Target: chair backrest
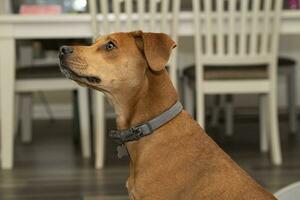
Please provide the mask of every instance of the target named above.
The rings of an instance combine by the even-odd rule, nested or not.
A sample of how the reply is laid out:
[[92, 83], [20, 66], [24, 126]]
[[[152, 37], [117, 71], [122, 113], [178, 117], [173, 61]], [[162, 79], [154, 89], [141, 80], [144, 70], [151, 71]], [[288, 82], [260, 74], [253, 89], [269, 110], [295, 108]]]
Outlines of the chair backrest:
[[240, 64], [261, 64], [273, 62], [276, 58], [278, 49], [279, 25], [282, 6], [282, 0], [193, 0], [193, 7], [195, 23], [195, 46], [196, 56], [199, 57], [198, 62], [204, 65], [226, 64], [230, 65], [235, 64], [241, 66]]
[[[92, 17], [92, 25], [95, 39], [99, 30], [101, 35], [103, 35], [114, 32], [119, 32], [139, 30], [146, 32], [163, 32], [170, 35], [170, 36], [176, 43], [178, 40], [177, 30], [178, 26], [178, 18], [180, 7], [180, 0], [99, 0], [100, 20], [102, 23], [98, 28], [96, 9], [96, 0], [90, 0], [90, 10]], [[174, 84], [176, 87], [177, 80], [176, 76], [177, 66], [176, 62], [177, 52], [175, 48], [170, 59], [170, 68], [169, 73]]]
[[100, 13], [103, 14], [103, 19], [104, 25], [102, 31], [100, 26], [100, 31], [104, 33], [116, 32], [125, 31], [131, 31], [140, 29], [144, 31], [157, 32], [163, 32], [171, 35], [175, 33], [176, 27], [178, 23], [177, 17], [178, 18], [180, 0], [100, 0]]

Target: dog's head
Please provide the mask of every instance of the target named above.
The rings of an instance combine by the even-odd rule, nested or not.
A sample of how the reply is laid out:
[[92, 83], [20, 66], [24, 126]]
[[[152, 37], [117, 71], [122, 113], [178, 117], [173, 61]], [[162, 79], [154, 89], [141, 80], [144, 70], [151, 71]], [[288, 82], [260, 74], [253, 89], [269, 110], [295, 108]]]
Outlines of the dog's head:
[[116, 90], [125, 92], [140, 86], [146, 77], [146, 72], [156, 73], [164, 69], [168, 61], [171, 51], [176, 45], [174, 41], [169, 38], [166, 34], [160, 33], [144, 33], [140, 31], [135, 32], [121, 33], [114, 33], [100, 38], [92, 46], [62, 46], [60, 49], [60, 67], [65, 76], [77, 82], [82, 85], [88, 86], [98, 90], [112, 92]]

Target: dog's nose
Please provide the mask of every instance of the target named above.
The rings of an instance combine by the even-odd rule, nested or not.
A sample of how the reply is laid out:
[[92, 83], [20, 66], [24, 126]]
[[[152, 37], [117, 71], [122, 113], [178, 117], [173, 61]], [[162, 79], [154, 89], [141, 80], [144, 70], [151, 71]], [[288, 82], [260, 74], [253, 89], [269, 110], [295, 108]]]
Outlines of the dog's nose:
[[69, 46], [61, 46], [60, 49], [60, 54], [64, 54], [62, 55], [66, 54], [70, 54], [73, 53], [73, 48]]

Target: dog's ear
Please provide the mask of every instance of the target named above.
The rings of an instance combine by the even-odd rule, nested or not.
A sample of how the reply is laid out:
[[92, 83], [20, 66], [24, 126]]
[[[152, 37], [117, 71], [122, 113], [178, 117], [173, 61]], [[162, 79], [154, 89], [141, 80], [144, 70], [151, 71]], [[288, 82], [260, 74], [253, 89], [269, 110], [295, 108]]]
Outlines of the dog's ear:
[[143, 36], [142, 38], [143, 32], [139, 30], [140, 31], [135, 31], [131, 32], [131, 33], [135, 40], [135, 42], [138, 48], [142, 53], [144, 56], [144, 51]]
[[169, 59], [172, 49], [176, 47], [176, 43], [166, 34], [162, 33], [144, 33], [141, 31], [134, 31], [136, 32], [132, 32], [132, 33], [135, 38], [138, 48], [142, 50], [144, 54], [150, 68], [154, 71], [159, 71], [163, 69], [166, 65]]

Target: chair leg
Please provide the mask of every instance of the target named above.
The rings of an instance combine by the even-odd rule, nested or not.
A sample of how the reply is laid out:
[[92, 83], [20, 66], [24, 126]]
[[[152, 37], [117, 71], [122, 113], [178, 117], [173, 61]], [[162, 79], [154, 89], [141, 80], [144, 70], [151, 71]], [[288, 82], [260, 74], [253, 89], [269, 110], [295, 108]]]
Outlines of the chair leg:
[[21, 105], [22, 103], [21, 118], [21, 141], [24, 143], [30, 143], [32, 140], [32, 93], [24, 93], [26, 94], [22, 94]]
[[193, 116], [194, 116], [194, 93], [193, 88], [191, 88], [190, 84], [189, 86], [189, 82], [188, 78], [185, 77], [183, 80], [184, 84], [183, 83], [184, 93], [184, 98], [185, 108], [187, 112]]
[[271, 155], [271, 159], [273, 164], [276, 165], [281, 165], [282, 163], [282, 157], [280, 140], [279, 129], [278, 118], [277, 97], [276, 92], [272, 91], [268, 95], [269, 116], [270, 124], [270, 139]]
[[225, 134], [228, 136], [232, 136], [233, 134], [233, 100], [232, 95], [226, 95], [225, 98]]
[[197, 107], [196, 105], [197, 109], [197, 117], [196, 117], [198, 122], [204, 130], [205, 128], [205, 97], [202, 91], [201, 92], [202, 88], [198, 87], [196, 87], [196, 101]]
[[89, 108], [88, 97], [88, 89], [82, 87], [78, 89], [78, 98], [79, 112], [80, 128], [81, 142], [82, 154], [84, 158], [90, 158], [91, 156], [91, 147], [90, 128]]
[[269, 149], [269, 145], [268, 141], [269, 139], [268, 135], [269, 131], [268, 128], [269, 126], [267, 118], [268, 109], [267, 104], [267, 99], [265, 94], [261, 94], [260, 96], [259, 94], [259, 110], [260, 128], [260, 133], [259, 131], [260, 137], [260, 151], [263, 152], [267, 152]]
[[20, 116], [18, 114], [20, 110], [21, 104], [20, 106], [21, 98], [22, 98], [21, 95], [17, 94], [15, 96], [15, 111], [14, 120], [15, 124], [14, 122], [15, 127], [14, 128], [14, 133], [16, 137], [18, 131], [19, 125], [19, 120], [20, 122], [19, 118]]
[[296, 81], [296, 72], [295, 67], [292, 67], [290, 71], [289, 72], [287, 79], [287, 94], [288, 102], [289, 120], [289, 128], [291, 133], [295, 134], [297, 131], [297, 110], [296, 101], [297, 96]]
[[211, 126], [214, 127], [218, 126], [219, 124], [220, 108], [221, 107], [220, 102], [220, 97], [222, 96], [218, 95], [216, 95], [212, 98], [214, 98], [214, 104], [212, 110]]
[[95, 150], [95, 168], [99, 169], [103, 168], [104, 164], [105, 154], [105, 116], [104, 97], [102, 93], [98, 92], [93, 92], [93, 98], [94, 110], [93, 108], [94, 114], [94, 131], [95, 137], [94, 135], [95, 141], [95, 146], [94, 144]]

